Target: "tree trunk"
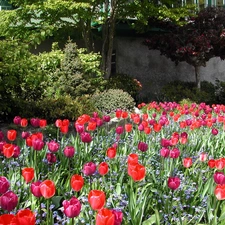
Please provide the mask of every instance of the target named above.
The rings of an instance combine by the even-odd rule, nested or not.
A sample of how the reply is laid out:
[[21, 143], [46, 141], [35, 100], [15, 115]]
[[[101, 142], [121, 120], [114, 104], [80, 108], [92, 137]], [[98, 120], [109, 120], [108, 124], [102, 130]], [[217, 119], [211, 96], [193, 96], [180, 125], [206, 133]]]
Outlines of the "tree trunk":
[[200, 66], [196, 65], [194, 67], [195, 71], [196, 85], [197, 88], [200, 89], [201, 89], [200, 72], [199, 74], [200, 68]]
[[[109, 78], [111, 75], [111, 64], [113, 48], [114, 36], [116, 20], [117, 12], [117, 0], [113, 0], [115, 1], [111, 1], [111, 5], [110, 16], [106, 21], [106, 22], [103, 26], [103, 37], [102, 56], [102, 70], [104, 74], [105, 79], [109, 79]], [[106, 5], [104, 6], [108, 7], [109, 5], [109, 1], [106, 1]]]
[[91, 25], [91, 21], [89, 20], [85, 21], [81, 19], [80, 21], [80, 25], [82, 29], [82, 36], [85, 43], [85, 47], [89, 53], [93, 51], [94, 51], [94, 44], [92, 36]]

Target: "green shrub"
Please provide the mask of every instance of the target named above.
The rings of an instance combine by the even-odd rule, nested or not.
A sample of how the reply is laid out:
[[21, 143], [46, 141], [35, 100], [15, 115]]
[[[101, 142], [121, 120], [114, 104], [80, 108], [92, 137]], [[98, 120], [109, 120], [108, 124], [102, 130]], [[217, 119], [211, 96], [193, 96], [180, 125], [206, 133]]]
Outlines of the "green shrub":
[[132, 111], [134, 108], [135, 104], [134, 100], [131, 95], [124, 91], [120, 89], [110, 89], [103, 92], [93, 95], [92, 100], [94, 105], [97, 109], [103, 113], [109, 113], [113, 112], [117, 109], [127, 110]]
[[93, 105], [93, 104], [88, 96], [77, 97], [76, 99], [71, 98], [71, 96], [67, 95], [68, 96], [63, 96], [56, 98], [45, 98], [39, 101], [29, 101], [29, 102], [21, 100], [18, 99], [18, 100], [15, 106], [19, 115], [23, 117], [30, 118], [34, 117], [43, 118], [48, 120], [48, 122], [54, 122], [57, 118], [63, 119], [65, 118], [73, 121], [81, 115], [85, 113], [90, 114], [97, 110]]
[[139, 93], [142, 87], [140, 82], [136, 79], [133, 78], [128, 75], [124, 74], [116, 74], [109, 78], [109, 79], [106, 86], [108, 90], [109, 89], [120, 89], [128, 93], [136, 100], [137, 100], [137, 96]]
[[50, 92], [54, 94], [55, 89], [55, 96], [65, 95], [69, 95], [75, 98], [84, 95], [89, 94], [93, 94], [97, 89], [101, 88], [104, 80], [99, 68], [100, 64], [99, 57], [97, 57], [96, 53], [88, 53], [83, 50], [85, 49], [78, 49], [76, 43], [68, 42], [65, 47], [64, 52], [64, 56], [61, 63], [61, 67], [54, 72], [54, 77], [58, 81], [52, 83], [52, 87], [50, 87], [51, 91]]
[[209, 82], [205, 81], [201, 82], [201, 89], [196, 88], [196, 86], [194, 82], [190, 82], [174, 81], [175, 82], [170, 82], [170, 83], [163, 87], [162, 92], [161, 92], [164, 99], [162, 100], [167, 101], [171, 101], [180, 102], [184, 99], [188, 99], [191, 101], [198, 103], [204, 102], [208, 104], [212, 104], [216, 102], [215, 93], [215, 88], [213, 84]]

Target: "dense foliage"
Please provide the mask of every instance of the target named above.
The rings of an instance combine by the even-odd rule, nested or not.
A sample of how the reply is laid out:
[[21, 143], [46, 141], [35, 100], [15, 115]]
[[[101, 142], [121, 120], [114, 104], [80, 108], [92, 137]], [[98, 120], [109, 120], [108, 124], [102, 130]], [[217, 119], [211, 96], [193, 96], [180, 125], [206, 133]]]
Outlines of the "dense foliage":
[[[70, 42], [66, 46], [64, 51], [57, 48], [57, 43], [53, 43], [52, 52], [45, 52], [35, 55], [30, 52], [28, 46], [22, 43], [20, 44], [16, 41], [9, 42], [3, 40], [0, 49], [0, 56], [2, 60], [0, 63], [0, 85], [1, 83], [0, 94], [1, 104], [0, 109], [1, 119], [7, 120], [15, 116], [15, 113], [20, 113], [21, 116], [29, 117], [33, 116], [44, 117], [51, 121], [55, 120], [59, 116], [66, 117], [72, 119], [78, 117], [81, 113], [95, 110], [95, 107], [90, 104], [86, 96], [81, 97], [87, 99], [84, 101], [80, 101], [80, 96], [92, 94], [96, 89], [103, 90], [105, 83], [100, 69], [100, 56], [96, 53], [88, 53], [83, 49], [78, 49], [75, 43]], [[63, 102], [63, 95], [65, 99]]]
[[189, 82], [177, 81], [171, 82], [164, 86], [161, 91], [159, 96], [157, 97], [161, 100], [170, 101], [180, 102], [185, 99], [189, 99], [190, 102], [194, 102], [199, 103], [204, 102], [210, 105], [215, 104], [224, 104], [225, 102], [225, 97], [224, 99], [225, 91], [225, 83], [221, 81], [217, 80], [215, 84], [209, 83], [211, 82], [203, 81], [201, 83], [201, 90], [197, 89], [194, 82]]

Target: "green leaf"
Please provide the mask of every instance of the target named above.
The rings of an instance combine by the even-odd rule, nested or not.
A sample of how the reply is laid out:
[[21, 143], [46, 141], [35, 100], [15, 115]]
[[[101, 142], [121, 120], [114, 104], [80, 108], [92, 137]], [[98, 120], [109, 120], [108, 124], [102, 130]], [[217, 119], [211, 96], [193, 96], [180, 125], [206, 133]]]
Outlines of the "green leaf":
[[155, 214], [153, 215], [148, 219], [143, 222], [142, 225], [151, 225], [156, 223], [156, 215]]
[[119, 183], [117, 183], [116, 187], [116, 191], [119, 196], [121, 193], [121, 184]]
[[52, 198], [52, 202], [55, 206], [55, 208], [59, 208], [61, 205], [61, 201], [63, 198], [63, 196], [55, 196]]

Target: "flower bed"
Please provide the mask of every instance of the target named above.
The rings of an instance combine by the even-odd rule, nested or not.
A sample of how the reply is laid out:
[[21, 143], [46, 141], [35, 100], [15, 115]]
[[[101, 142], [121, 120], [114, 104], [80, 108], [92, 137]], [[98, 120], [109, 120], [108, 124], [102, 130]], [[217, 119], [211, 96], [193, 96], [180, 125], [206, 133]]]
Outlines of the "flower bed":
[[[115, 116], [119, 120], [115, 126], [109, 126], [111, 119], [107, 114], [101, 118], [94, 112], [93, 116], [83, 115], [73, 122], [75, 133], [68, 132], [71, 121], [58, 119], [49, 133], [49, 127], [46, 120], [33, 118], [29, 121], [18, 116], [14, 118], [14, 128], [0, 133], [0, 167], [1, 171], [0, 182], [0, 224], [30, 224], [81, 224], [114, 225], [127, 224], [131, 225], [172, 224], [202, 224], [224, 224], [225, 214], [225, 180], [224, 170], [225, 166], [224, 147], [225, 135], [224, 131], [225, 123], [225, 105], [219, 105], [209, 106], [203, 103], [199, 104], [184, 105], [168, 102], [160, 103], [152, 102], [147, 105], [143, 104], [139, 105], [142, 113], [130, 113], [120, 110], [116, 111]], [[33, 127], [33, 132], [26, 131], [28, 123]]]

